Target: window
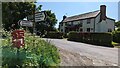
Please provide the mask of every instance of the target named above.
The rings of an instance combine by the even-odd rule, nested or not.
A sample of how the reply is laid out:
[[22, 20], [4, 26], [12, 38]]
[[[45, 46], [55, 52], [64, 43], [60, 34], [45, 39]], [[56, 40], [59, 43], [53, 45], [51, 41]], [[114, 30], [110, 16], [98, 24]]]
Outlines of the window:
[[91, 20], [92, 19], [87, 19], [87, 24], [90, 24]]
[[65, 22], [66, 27], [67, 26], [67, 22]]
[[93, 30], [93, 28], [90, 29]]
[[83, 20], [80, 20], [80, 22], [78, 24], [79, 27], [82, 27]]
[[71, 22], [71, 25], [73, 25], [73, 22]]
[[80, 32], [84, 31], [82, 30], [84, 29], [80, 28]]
[[63, 32], [63, 29], [61, 29], [61, 32]]
[[63, 23], [61, 23], [61, 26], [63, 26]]
[[82, 23], [77, 24], [80, 26], [78, 27], [82, 27]]
[[87, 28], [87, 32], [90, 32], [90, 28]]
[[108, 29], [108, 32], [112, 32], [112, 29]]

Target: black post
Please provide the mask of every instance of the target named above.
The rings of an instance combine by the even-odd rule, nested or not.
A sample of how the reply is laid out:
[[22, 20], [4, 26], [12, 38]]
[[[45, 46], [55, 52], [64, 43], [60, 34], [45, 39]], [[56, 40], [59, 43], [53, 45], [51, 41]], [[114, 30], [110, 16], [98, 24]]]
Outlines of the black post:
[[34, 40], [35, 37], [35, 33], [34, 35], [35, 31], [35, 10], [36, 6], [34, 5], [33, 17], [34, 18], [33, 21], [33, 45], [34, 47], [35, 38]]

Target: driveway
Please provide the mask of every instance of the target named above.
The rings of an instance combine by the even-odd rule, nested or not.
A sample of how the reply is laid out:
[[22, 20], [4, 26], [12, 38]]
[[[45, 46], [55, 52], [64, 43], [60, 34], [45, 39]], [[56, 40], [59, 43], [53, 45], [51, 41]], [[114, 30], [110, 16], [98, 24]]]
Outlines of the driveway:
[[62, 63], [61, 61], [61, 66], [118, 66], [118, 48], [114, 48], [99, 46], [87, 44], [78, 42], [67, 41], [66, 39], [46, 39], [44, 40], [49, 41], [53, 44], [55, 44], [55, 45], [59, 50], [61, 57], [62, 61], [61, 59]]

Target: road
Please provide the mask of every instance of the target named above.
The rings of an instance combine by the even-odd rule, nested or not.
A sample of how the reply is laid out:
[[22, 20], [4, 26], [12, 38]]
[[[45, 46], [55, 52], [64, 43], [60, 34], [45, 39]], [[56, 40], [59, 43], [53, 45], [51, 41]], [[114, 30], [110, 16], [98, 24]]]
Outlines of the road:
[[[63, 53], [61, 53], [62, 59], [62, 64], [60, 65], [81, 65], [81, 63], [84, 67], [84, 65], [93, 66], [118, 66], [118, 48], [114, 48], [99, 46], [87, 44], [78, 42], [67, 41], [66, 39], [44, 39], [48, 41], [49, 41], [53, 44], [55, 44], [55, 46], [59, 49], [61, 50], [59, 51]], [[72, 54], [73, 54], [73, 55], [69, 55]], [[74, 55], [74, 57], [72, 56]], [[71, 54], [68, 54], [69, 53]], [[71, 56], [73, 57], [70, 57]], [[72, 62], [74, 63], [71, 63]]]

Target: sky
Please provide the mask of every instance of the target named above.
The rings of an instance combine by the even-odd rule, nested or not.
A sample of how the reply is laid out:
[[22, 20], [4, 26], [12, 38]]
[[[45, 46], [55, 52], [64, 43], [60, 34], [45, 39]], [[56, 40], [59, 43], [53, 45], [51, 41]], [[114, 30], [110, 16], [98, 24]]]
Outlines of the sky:
[[76, 15], [85, 13], [95, 11], [100, 9], [100, 5], [106, 5], [106, 11], [107, 17], [109, 17], [115, 19], [117, 22], [118, 20], [118, 2], [37, 2], [36, 5], [39, 6], [37, 5], [42, 5], [42, 11], [46, 10], [50, 10], [54, 13], [55, 13], [57, 20], [58, 20], [56, 26], [54, 27], [58, 28], [59, 24], [59, 23], [63, 18], [64, 15], [68, 16], [67, 17]]

